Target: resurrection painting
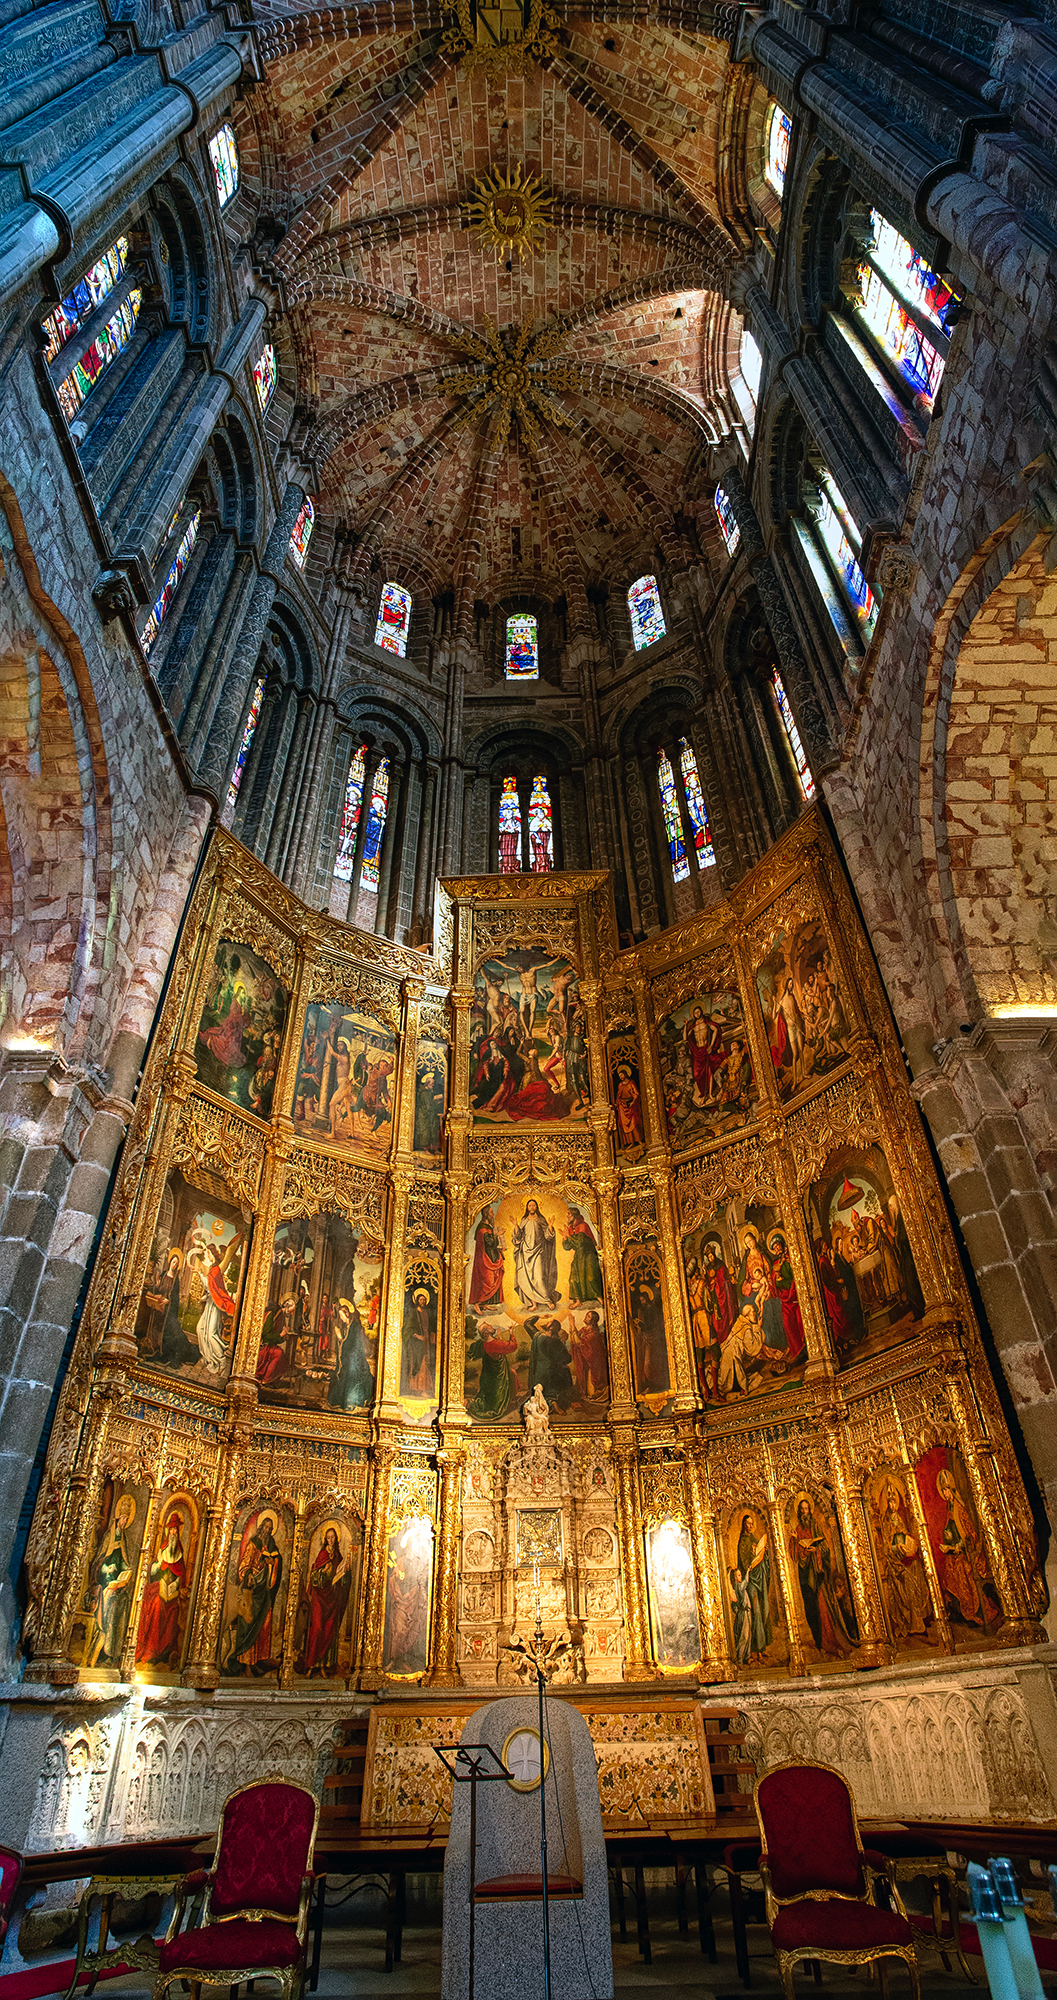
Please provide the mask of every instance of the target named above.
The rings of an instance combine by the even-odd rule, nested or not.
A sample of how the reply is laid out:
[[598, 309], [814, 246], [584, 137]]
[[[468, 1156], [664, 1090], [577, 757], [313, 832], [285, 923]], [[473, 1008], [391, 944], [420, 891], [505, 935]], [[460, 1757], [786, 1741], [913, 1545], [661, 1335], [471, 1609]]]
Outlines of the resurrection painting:
[[280, 1224], [275, 1233], [272, 1262], [256, 1366], [261, 1402], [297, 1408], [325, 1408], [348, 1412], [373, 1402], [377, 1367], [384, 1252], [380, 1241], [355, 1234], [342, 1214], [328, 1211]]
[[727, 986], [712, 990], [703, 989], [658, 1023], [658, 1045], [662, 1086], [668, 1129], [673, 1144], [680, 1147], [726, 1135], [750, 1122], [759, 1093], [751, 1061], [741, 998], [735, 986]]
[[438, 1324], [441, 1281], [437, 1264], [431, 1258], [420, 1256], [410, 1259], [405, 1266], [401, 1353], [400, 1392], [402, 1396], [435, 1400], [436, 1390]]
[[271, 1113], [288, 998], [274, 970], [246, 946], [223, 938], [216, 949], [213, 977], [204, 1002], [195, 1045], [197, 1077], [204, 1086], [265, 1120]]
[[780, 1096], [785, 1100], [834, 1070], [849, 1054], [849, 1020], [828, 937], [820, 921], [811, 918], [788, 931], [779, 931], [768, 954], [756, 968], [756, 982]]
[[436, 1157], [441, 1154], [443, 1121], [446, 1107], [447, 1051], [445, 1044], [424, 1041], [419, 1044], [416, 1063], [413, 1151]]
[[355, 1632], [363, 1538], [362, 1525], [335, 1509], [315, 1519], [303, 1540], [294, 1640], [297, 1672], [307, 1678], [346, 1679], [352, 1670], [355, 1650]]
[[163, 1494], [157, 1515], [158, 1524], [148, 1567], [137, 1633], [135, 1658], [138, 1669], [163, 1669], [177, 1673], [182, 1666], [189, 1624], [189, 1612], [200, 1528], [199, 1503], [189, 1494], [180, 1491]]
[[901, 1208], [884, 1152], [877, 1144], [866, 1148], [840, 1147], [828, 1157], [824, 1172], [808, 1191], [808, 1221], [828, 1324], [840, 1359], [861, 1359], [905, 1337], [925, 1312], [925, 1301]]
[[666, 1668], [682, 1668], [699, 1663], [701, 1651], [692, 1555], [688, 1529], [683, 1522], [664, 1521], [651, 1525], [646, 1534], [647, 1571], [650, 1613], [655, 1659]]
[[470, 1223], [467, 1242], [466, 1343], [465, 1397], [470, 1416], [486, 1421], [513, 1417], [539, 1384], [555, 1418], [586, 1413], [600, 1415], [608, 1404], [609, 1373], [597, 1224], [593, 1207], [584, 1200], [572, 1203], [548, 1188], [526, 1187], [481, 1209]]
[[109, 1478], [103, 1482], [98, 1519], [78, 1609], [73, 1622], [69, 1651], [71, 1660], [87, 1669], [117, 1669], [120, 1663], [134, 1597], [137, 1571], [148, 1511], [149, 1488]]
[[1001, 1605], [988, 1562], [986, 1548], [962, 1452], [954, 1445], [938, 1444], [922, 1456], [915, 1465], [915, 1477], [945, 1610], [957, 1642], [978, 1644], [982, 1636], [992, 1635], [1002, 1621]]
[[337, 1146], [356, 1146], [387, 1155], [391, 1139], [396, 1060], [396, 1035], [392, 1029], [369, 1012], [336, 1002], [314, 1002], [307, 1007], [294, 1094], [293, 1118], [298, 1135]]
[[884, 1466], [867, 1480], [864, 1494], [874, 1549], [876, 1567], [892, 1642], [902, 1651], [919, 1650], [937, 1642], [934, 1608], [917, 1524], [903, 1471]]
[[789, 1256], [787, 1234], [777, 1208], [766, 1204], [734, 1200], [719, 1204], [710, 1218], [684, 1235], [682, 1247], [698, 1383], [705, 1401], [724, 1402], [757, 1391], [801, 1380], [806, 1357], [805, 1336], [797, 1288]]
[[171, 1170], [164, 1189], [137, 1312], [135, 1331], [140, 1361], [207, 1387], [221, 1388], [229, 1377], [249, 1247], [250, 1225], [239, 1210], [196, 1189], [175, 1169]]
[[510, 951], [502, 960], [485, 962], [476, 976], [470, 1031], [470, 1101], [477, 1124], [504, 1125], [526, 1121], [585, 1120], [590, 1099], [587, 1018], [574, 968], [564, 958], [550, 958], [542, 951], [527, 948]]
[[761, 1503], [752, 1498], [740, 1501], [728, 1511], [721, 1535], [731, 1642], [736, 1665], [756, 1674], [787, 1665], [788, 1638], [773, 1547], [766, 1513]]
[[388, 1540], [383, 1654], [384, 1671], [396, 1676], [413, 1676], [424, 1672], [428, 1664], [433, 1552], [433, 1524], [426, 1516], [413, 1516], [393, 1527]]
[[806, 1658], [810, 1665], [812, 1650], [818, 1666], [838, 1665], [850, 1660], [859, 1644], [859, 1633], [847, 1571], [839, 1520], [833, 1496], [826, 1491], [819, 1497], [802, 1490], [789, 1501], [785, 1515], [785, 1528], [792, 1575], [794, 1609]]
[[278, 1673], [281, 1661], [293, 1528], [292, 1512], [286, 1505], [257, 1501], [242, 1511], [233, 1536], [229, 1560], [218, 1657], [221, 1675], [226, 1678], [259, 1677]]

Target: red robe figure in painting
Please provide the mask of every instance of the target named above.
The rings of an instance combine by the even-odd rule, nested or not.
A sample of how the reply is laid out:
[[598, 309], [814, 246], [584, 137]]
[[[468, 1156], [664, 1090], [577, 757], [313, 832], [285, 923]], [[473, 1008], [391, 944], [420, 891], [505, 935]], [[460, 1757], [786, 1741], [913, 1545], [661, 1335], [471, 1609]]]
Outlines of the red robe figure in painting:
[[[305, 1644], [304, 1671], [308, 1676], [323, 1670], [332, 1652], [336, 1655], [337, 1639], [348, 1602], [351, 1580], [348, 1564], [342, 1556], [336, 1529], [330, 1525], [325, 1530], [322, 1545], [309, 1573], [307, 1584], [309, 1603], [309, 1627]], [[336, 1662], [333, 1657], [329, 1663], [332, 1669]]]
[[469, 1304], [480, 1308], [501, 1304], [503, 1292], [504, 1264], [502, 1249], [492, 1217], [486, 1213], [475, 1230], [474, 1257], [469, 1292]]
[[180, 1642], [181, 1613], [187, 1587], [187, 1568], [179, 1514], [175, 1512], [169, 1516], [162, 1533], [161, 1545], [151, 1568], [145, 1594], [136, 1653], [137, 1664], [175, 1664]]

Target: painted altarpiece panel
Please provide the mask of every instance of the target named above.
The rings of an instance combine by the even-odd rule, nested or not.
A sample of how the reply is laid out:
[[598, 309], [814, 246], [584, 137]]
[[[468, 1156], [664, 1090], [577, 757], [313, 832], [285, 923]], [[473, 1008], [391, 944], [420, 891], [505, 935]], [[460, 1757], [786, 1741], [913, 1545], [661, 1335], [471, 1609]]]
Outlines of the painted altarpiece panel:
[[256, 1365], [261, 1402], [295, 1408], [349, 1411], [369, 1406], [374, 1400], [380, 1338], [384, 1251], [381, 1242], [366, 1234], [356, 1234], [344, 1215], [331, 1211], [280, 1223], [275, 1231], [272, 1264]]
[[743, 1004], [737, 986], [706, 984], [659, 1022], [657, 1033], [662, 1089], [668, 1129], [673, 1146], [679, 1149], [729, 1136], [752, 1121], [759, 1096], [745, 1024]]
[[443, 1141], [443, 1121], [446, 1109], [448, 1054], [446, 1045], [421, 1038], [417, 1051], [414, 1114], [413, 1151], [436, 1158], [441, 1155]]
[[861, 1639], [847, 1569], [842, 1531], [836, 1501], [829, 1489], [822, 1487], [816, 1492], [801, 1490], [787, 1500], [783, 1518], [791, 1580], [792, 1601], [805, 1662], [811, 1672], [854, 1665]]
[[957, 1646], [977, 1646], [992, 1640], [1002, 1621], [1001, 1604], [989, 1564], [985, 1542], [963, 1455], [957, 1444], [938, 1443], [922, 1455], [915, 1464], [914, 1473], [944, 1606]]
[[502, 959], [484, 962], [475, 979], [470, 1031], [470, 1103], [477, 1125], [508, 1126], [525, 1122], [585, 1121], [590, 1103], [588, 1025], [575, 968], [567, 960], [530, 947], [511, 950]]
[[294, 1093], [293, 1116], [298, 1136], [340, 1148], [360, 1147], [379, 1154], [388, 1154], [392, 1133], [394, 1084], [398, 1042], [393, 1029], [370, 1011], [341, 1000], [313, 1002], [307, 1007]]
[[510, 1419], [539, 1383], [556, 1420], [572, 1415], [601, 1414], [608, 1405], [609, 1374], [598, 1225], [594, 1207], [582, 1194], [575, 1201], [546, 1187], [527, 1184], [475, 1213], [467, 1235], [466, 1356], [465, 1398], [470, 1415], [480, 1421]]
[[892, 1643], [900, 1653], [923, 1653], [936, 1648], [939, 1638], [928, 1573], [922, 1553], [921, 1533], [913, 1508], [906, 1467], [884, 1466], [872, 1474], [864, 1484], [864, 1502], [872, 1540], [877, 1575]]
[[69, 1656], [76, 1664], [99, 1673], [119, 1668], [135, 1596], [136, 1580], [150, 1500], [150, 1488], [107, 1477], [103, 1484], [97, 1525], [69, 1643]]
[[720, 1528], [721, 1571], [732, 1657], [738, 1668], [751, 1676], [787, 1671], [789, 1658], [788, 1635], [775, 1550], [766, 1506], [759, 1495], [747, 1494], [725, 1510]]
[[201, 1527], [199, 1501], [183, 1490], [167, 1490], [160, 1497], [155, 1516], [157, 1524], [147, 1569], [137, 1632], [135, 1653], [137, 1678], [176, 1678], [183, 1664], [190, 1630], [190, 1616]]
[[809, 918], [775, 933], [770, 949], [754, 971], [779, 1094], [784, 1101], [819, 1082], [848, 1058], [852, 1025], [828, 933], [818, 918]]
[[436, 1259], [422, 1254], [411, 1254], [404, 1265], [404, 1304], [401, 1334], [400, 1395], [407, 1398], [422, 1399], [433, 1406], [436, 1396], [438, 1336], [441, 1293], [441, 1271]]
[[648, 1238], [625, 1248], [623, 1263], [635, 1385], [638, 1400], [652, 1415], [659, 1415], [667, 1408], [672, 1388], [672, 1373], [668, 1339], [668, 1317], [662, 1249], [656, 1239]]
[[788, 1246], [788, 1235], [778, 1210], [771, 1204], [734, 1199], [718, 1204], [710, 1217], [684, 1235], [682, 1247], [698, 1386], [705, 1402], [725, 1403], [746, 1395], [787, 1387], [802, 1380], [806, 1356], [804, 1326]]
[[692, 1554], [688, 1528], [683, 1521], [667, 1520], [653, 1523], [646, 1529], [646, 1563], [654, 1656], [658, 1664], [669, 1670], [688, 1669], [700, 1662], [701, 1648]]
[[246, 945], [222, 937], [216, 949], [212, 980], [206, 991], [195, 1044], [198, 1079], [204, 1087], [264, 1119], [270, 1118], [289, 997], [273, 968]]
[[244, 1506], [238, 1517], [230, 1548], [218, 1659], [222, 1679], [262, 1678], [277, 1675], [280, 1671], [293, 1534], [293, 1509], [287, 1504], [258, 1499]]
[[391, 1525], [388, 1539], [383, 1651], [383, 1667], [393, 1678], [416, 1678], [426, 1671], [429, 1659], [429, 1639], [433, 1576], [434, 1532], [432, 1520], [423, 1514], [411, 1514]]
[[302, 1532], [298, 1599], [294, 1629], [294, 1653], [297, 1675], [309, 1679], [347, 1679], [354, 1666], [363, 1544], [363, 1523], [336, 1507], [315, 1509]]
[[904, 1217], [885, 1153], [878, 1144], [867, 1147], [844, 1146], [833, 1151], [808, 1194], [808, 1224], [828, 1323], [842, 1366], [877, 1353], [910, 1336], [925, 1312], [925, 1302]]
[[166, 1179], [137, 1311], [135, 1333], [141, 1363], [204, 1387], [222, 1389], [229, 1377], [247, 1264], [251, 1230], [249, 1222], [235, 1205], [198, 1190], [175, 1168]]

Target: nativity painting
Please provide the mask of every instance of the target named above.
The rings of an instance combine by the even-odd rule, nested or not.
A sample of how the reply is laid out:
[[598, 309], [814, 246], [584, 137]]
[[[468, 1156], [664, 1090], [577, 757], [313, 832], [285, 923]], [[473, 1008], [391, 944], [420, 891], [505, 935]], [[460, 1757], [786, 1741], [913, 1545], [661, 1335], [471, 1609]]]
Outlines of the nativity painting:
[[293, 1527], [292, 1510], [284, 1504], [256, 1501], [243, 1510], [235, 1527], [229, 1560], [218, 1656], [221, 1677], [234, 1679], [278, 1675], [281, 1662]]
[[903, 1470], [885, 1466], [872, 1474], [865, 1484], [864, 1496], [874, 1549], [875, 1563], [892, 1643], [902, 1652], [920, 1651], [938, 1642], [930, 1584], [922, 1552], [920, 1534]]
[[753, 1069], [740, 994], [734, 985], [711, 989], [701, 987], [696, 994], [659, 1022], [658, 1041], [662, 1089], [669, 1135], [677, 1148], [725, 1136], [749, 1123], [760, 1094]]
[[555, 1419], [575, 1414], [601, 1414], [608, 1405], [609, 1375], [597, 1219], [587, 1200], [569, 1201], [548, 1188], [526, 1186], [480, 1210], [471, 1222], [467, 1242], [466, 1347], [465, 1397], [470, 1416], [482, 1420], [512, 1420], [539, 1384]]
[[335, 1509], [315, 1519], [307, 1529], [303, 1541], [299, 1596], [294, 1633], [294, 1647], [298, 1674], [310, 1679], [346, 1679], [352, 1670], [355, 1650], [355, 1634], [362, 1549], [362, 1526]]
[[199, 1503], [187, 1492], [164, 1493], [157, 1514], [157, 1529], [149, 1563], [138, 1625], [135, 1653], [137, 1672], [178, 1674], [182, 1665], [189, 1631], [189, 1613], [200, 1529]]
[[222, 938], [216, 951], [213, 975], [202, 1010], [195, 1046], [198, 1081], [206, 1088], [265, 1120], [271, 1115], [288, 998], [274, 969], [245, 945]]
[[975, 1645], [993, 1637], [1003, 1619], [1001, 1604], [991, 1572], [984, 1539], [964, 1458], [957, 1445], [937, 1444], [916, 1461], [914, 1473], [945, 1610], [956, 1644]]
[[311, 1003], [307, 1009], [294, 1092], [293, 1118], [298, 1136], [342, 1148], [357, 1147], [387, 1155], [392, 1133], [396, 1062], [396, 1035], [392, 1029], [372, 1014], [337, 1000]]
[[718, 1205], [710, 1218], [684, 1234], [682, 1248], [698, 1387], [705, 1402], [725, 1403], [749, 1394], [801, 1381], [806, 1360], [806, 1343], [798, 1291], [789, 1254], [787, 1233], [778, 1210], [769, 1204], [733, 1200]]
[[754, 1675], [786, 1666], [788, 1659], [788, 1639], [775, 1554], [766, 1509], [758, 1499], [747, 1496], [729, 1510], [720, 1533], [732, 1653], [739, 1668]]
[[352, 1412], [373, 1403], [377, 1373], [384, 1252], [381, 1242], [353, 1231], [343, 1214], [328, 1211], [280, 1224], [275, 1233], [272, 1262], [256, 1364], [260, 1401], [294, 1408]]
[[103, 1482], [98, 1520], [78, 1609], [74, 1619], [69, 1650], [71, 1660], [98, 1673], [119, 1669], [135, 1593], [137, 1572], [147, 1518], [149, 1489], [109, 1478]]
[[825, 1488], [817, 1495], [802, 1491], [791, 1498], [785, 1511], [785, 1529], [792, 1576], [794, 1610], [808, 1667], [840, 1667], [852, 1661], [859, 1644], [859, 1631], [845, 1559], [842, 1536], [834, 1498]]
[[900, 1203], [885, 1154], [879, 1145], [864, 1148], [842, 1147], [830, 1154], [822, 1174], [808, 1192], [807, 1217], [828, 1325], [839, 1360], [862, 1359], [907, 1337], [925, 1313], [925, 1301]]
[[486, 1125], [585, 1120], [590, 1100], [587, 1016], [575, 968], [562, 958], [549, 958], [544, 951], [526, 948], [510, 951], [503, 960], [485, 962], [476, 976], [471, 1024], [469, 1092], [476, 1123]]
[[822, 1079], [847, 1059], [850, 1049], [850, 1020], [827, 932], [817, 919], [808, 919], [789, 931], [779, 930], [764, 960], [756, 967], [756, 982], [780, 1097], [788, 1099]]
[[141, 1363], [206, 1387], [222, 1389], [230, 1373], [250, 1239], [250, 1224], [233, 1205], [200, 1192], [174, 1168], [167, 1178], [135, 1320], [135, 1334]]

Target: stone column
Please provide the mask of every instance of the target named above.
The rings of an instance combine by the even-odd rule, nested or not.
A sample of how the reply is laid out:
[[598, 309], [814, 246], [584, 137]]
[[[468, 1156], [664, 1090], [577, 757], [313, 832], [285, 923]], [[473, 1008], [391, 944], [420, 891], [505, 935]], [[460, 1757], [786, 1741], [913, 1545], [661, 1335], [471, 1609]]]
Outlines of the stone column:
[[237, 748], [236, 729], [256, 667], [268, 619], [282, 575], [294, 524], [306, 494], [303, 485], [289, 483], [267, 543], [242, 632], [219, 699], [209, 723], [207, 739], [198, 773], [199, 784], [219, 796], [226, 790], [231, 761]]
[[297, 715], [285, 761], [285, 767], [272, 821], [272, 828], [265, 856], [266, 865], [278, 874], [282, 874], [282, 864], [292, 838], [291, 807], [302, 782], [307, 746], [315, 713], [315, 704], [312, 696], [303, 693], [297, 696], [291, 689], [291, 698], [297, 703]]
[[433, 760], [426, 763], [423, 781], [423, 793], [418, 846], [415, 867], [411, 927], [411, 941], [418, 944], [428, 930], [432, 914], [432, 890], [435, 877], [431, 864], [434, 812], [438, 767]]

